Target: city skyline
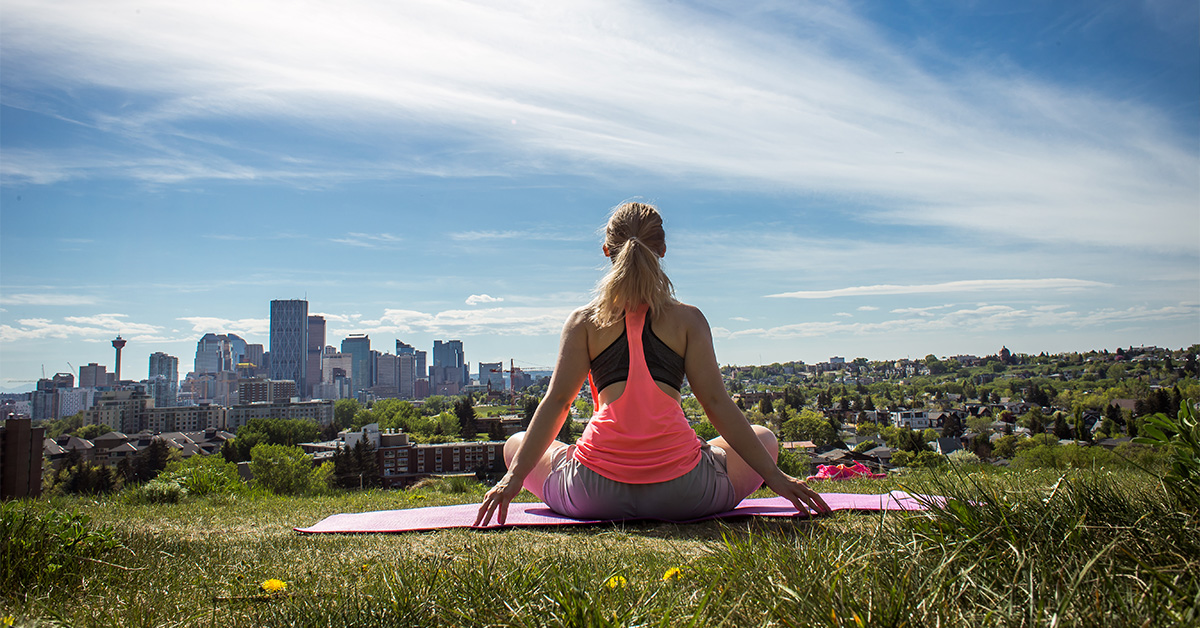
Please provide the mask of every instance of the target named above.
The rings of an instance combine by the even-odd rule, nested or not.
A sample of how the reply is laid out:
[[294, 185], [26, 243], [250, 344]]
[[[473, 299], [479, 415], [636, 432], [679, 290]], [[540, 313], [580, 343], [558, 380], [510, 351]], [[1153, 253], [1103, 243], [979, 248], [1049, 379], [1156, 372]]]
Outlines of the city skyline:
[[721, 364], [969, 354], [1060, 352], [1147, 345], [1180, 349], [1200, 341], [1200, 10], [1178, 0], [1063, 5], [1020, 1], [993, 7], [953, 3], [635, 4], [572, 2], [547, 7], [353, 1], [332, 7], [249, 1], [233, 6], [78, 2], [52, 9], [31, 0], [11, 0], [0, 12], [0, 391], [28, 391], [41, 375], [113, 363], [113, 337], [125, 339], [123, 378], [144, 380], [150, 353], [163, 352], [188, 363], [202, 334], [233, 334], [268, 347], [270, 300], [308, 300], [310, 316], [324, 316], [328, 346], [359, 333], [388, 348], [397, 339], [428, 351], [435, 339], [462, 339], [472, 363], [517, 360], [519, 366], [552, 367], [561, 323], [603, 273], [598, 232], [610, 207], [632, 197], [658, 204], [667, 223], [666, 267], [682, 300], [699, 306], [710, 320]]

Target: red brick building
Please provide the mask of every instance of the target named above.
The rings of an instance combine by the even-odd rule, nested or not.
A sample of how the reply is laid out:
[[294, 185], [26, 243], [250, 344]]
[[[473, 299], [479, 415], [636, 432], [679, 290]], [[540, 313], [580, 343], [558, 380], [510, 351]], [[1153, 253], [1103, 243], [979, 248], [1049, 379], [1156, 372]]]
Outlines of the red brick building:
[[40, 496], [42, 487], [42, 465], [45, 428], [33, 428], [31, 418], [7, 418], [3, 426], [0, 426], [0, 499], [8, 499]]

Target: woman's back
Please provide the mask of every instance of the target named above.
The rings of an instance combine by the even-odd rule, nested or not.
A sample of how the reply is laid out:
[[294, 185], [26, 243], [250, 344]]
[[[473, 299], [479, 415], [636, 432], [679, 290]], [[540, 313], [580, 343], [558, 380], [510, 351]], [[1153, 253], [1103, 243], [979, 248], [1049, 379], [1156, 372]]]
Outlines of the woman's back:
[[[653, 333], [668, 348], [686, 361], [690, 325], [694, 325], [696, 308], [676, 301], [662, 307], [659, 311], [648, 317]], [[594, 360], [603, 352], [620, 339], [625, 330], [625, 321], [621, 320], [614, 324], [604, 328], [598, 328], [591, 322], [586, 323], [587, 331], [589, 360]], [[625, 382], [621, 381], [605, 387], [599, 394], [601, 404], [613, 402], [624, 390]], [[680, 392], [668, 384], [661, 382], [656, 382], [660, 389], [677, 400], [680, 400]]]

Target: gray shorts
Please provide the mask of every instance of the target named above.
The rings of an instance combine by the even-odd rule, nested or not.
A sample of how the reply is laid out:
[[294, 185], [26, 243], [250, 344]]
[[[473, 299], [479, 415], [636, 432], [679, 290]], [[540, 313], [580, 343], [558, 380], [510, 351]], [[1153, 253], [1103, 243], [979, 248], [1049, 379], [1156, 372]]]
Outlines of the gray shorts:
[[706, 445], [701, 451], [701, 458], [696, 467], [681, 477], [665, 482], [646, 484], [628, 484], [604, 477], [574, 459], [572, 446], [559, 448], [552, 461], [552, 469], [543, 486], [543, 500], [553, 511], [567, 516], [582, 519], [624, 519], [649, 518], [673, 521], [685, 521], [731, 510], [740, 501], [728, 477], [724, 450]]

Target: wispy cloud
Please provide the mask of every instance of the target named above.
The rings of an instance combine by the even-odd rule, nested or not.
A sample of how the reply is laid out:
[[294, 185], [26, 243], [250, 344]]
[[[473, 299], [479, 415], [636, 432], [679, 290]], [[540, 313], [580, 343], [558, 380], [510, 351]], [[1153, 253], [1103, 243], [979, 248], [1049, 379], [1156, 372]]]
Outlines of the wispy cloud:
[[454, 232], [448, 235], [452, 240], [468, 242], [508, 240], [529, 241], [583, 241], [591, 239], [590, 234], [569, 233], [543, 229], [525, 229], [523, 230], [478, 230]]
[[1120, 310], [1104, 308], [1083, 313], [1058, 307], [1033, 307], [1024, 309], [1003, 305], [984, 305], [935, 314], [925, 311], [917, 311], [918, 318], [899, 318], [875, 322], [818, 321], [804, 322], [768, 328], [759, 328], [729, 332], [726, 337], [761, 337], [775, 339], [788, 339], [840, 335], [863, 336], [933, 332], [956, 333], [1037, 328], [1063, 327], [1077, 329], [1160, 321], [1173, 321], [1197, 317], [1200, 313], [1200, 306], [1185, 304], [1155, 308], [1133, 307]]
[[773, 298], [822, 299], [856, 296], [952, 293], [992, 291], [1065, 290], [1075, 290], [1087, 288], [1109, 288], [1114, 286], [1110, 284], [1095, 281], [1062, 278], [1050, 279], [1015, 279], [954, 281], [935, 284], [905, 285], [878, 285], [850, 287], [830, 290], [788, 292], [766, 295]]
[[392, 248], [402, 242], [403, 238], [386, 233], [373, 234], [359, 233], [348, 233], [344, 237], [331, 239], [332, 242], [365, 248]]
[[479, 335], [538, 336], [558, 334], [571, 308], [557, 307], [496, 307], [465, 310], [454, 309], [434, 312], [388, 308], [378, 320], [360, 320], [348, 327], [331, 330], [336, 334], [363, 333], [380, 336], [418, 333], [436, 335], [464, 336]]
[[[1065, 88], [1029, 73], [947, 56], [935, 72], [847, 4], [746, 5], [717, 13], [683, 5], [618, 4], [588, 0], [534, 10], [520, 3], [503, 5], [421, 2], [396, 5], [361, 0], [330, 6], [268, 0], [220, 6], [179, 2], [139, 13], [135, 2], [75, 3], [56, 11], [35, 0], [6, 1], [1, 48], [11, 80], [66, 90], [97, 87], [134, 95], [117, 109], [84, 111], [77, 117], [102, 132], [135, 140], [131, 154], [97, 160], [84, 150], [3, 157], [4, 176], [42, 183], [107, 171], [167, 183], [207, 178], [251, 181], [268, 177], [392, 176], [399, 170], [433, 175], [539, 173], [615, 176], [629, 172], [646, 172], [722, 188], [759, 189], [765, 185], [801, 192], [867, 199], [861, 214], [868, 219], [979, 230], [1021, 238], [1144, 246], [1196, 251], [1195, 173], [1200, 163], [1193, 146], [1163, 113], [1127, 97]], [[235, 133], [214, 137], [181, 130], [196, 121], [266, 119], [293, 124], [299, 134], [360, 136], [373, 147], [395, 146], [368, 159], [255, 144]], [[412, 154], [435, 138], [438, 148]]]
[[13, 294], [0, 295], [0, 303], [12, 306], [22, 305], [41, 306], [69, 306], [90, 305], [96, 303], [96, 298], [88, 295], [68, 294], [57, 293], [53, 294], [19, 293]]

